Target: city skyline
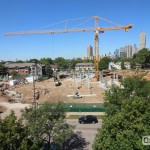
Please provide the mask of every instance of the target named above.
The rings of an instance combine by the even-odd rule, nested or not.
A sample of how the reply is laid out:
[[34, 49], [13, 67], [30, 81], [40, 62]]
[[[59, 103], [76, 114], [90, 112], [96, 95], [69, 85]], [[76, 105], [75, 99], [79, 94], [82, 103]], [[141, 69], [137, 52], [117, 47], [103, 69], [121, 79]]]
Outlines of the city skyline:
[[[127, 32], [123, 30], [113, 31], [107, 31], [99, 35], [99, 51], [100, 55], [108, 54], [109, 52], [113, 53], [117, 49], [126, 45], [132, 45], [136, 44], [138, 47], [140, 42], [139, 38], [139, 34], [142, 30], [146, 33], [147, 49], [150, 45], [149, 43], [150, 39], [149, 21], [148, 23], [147, 20], [149, 13], [148, 7], [150, 3], [148, 0], [127, 0], [125, 4], [123, 1], [113, 0], [112, 1], [108, 0], [99, 2], [98, 0], [94, 1], [90, 0], [75, 1], [63, 0], [50, 1], [46, 0], [43, 3], [39, 0], [33, 0], [32, 2], [28, 0], [24, 1], [15, 0], [13, 1], [8, 0], [1, 2], [0, 9], [1, 24], [0, 25], [0, 49], [1, 55], [0, 60], [28, 60], [32, 58], [36, 58], [39, 59], [45, 57], [49, 57], [53, 59], [59, 57], [69, 58], [78, 57], [82, 58], [86, 56], [87, 51], [87, 46], [90, 45], [94, 48], [94, 32], [58, 34], [50, 35], [34, 35], [18, 36], [8, 37], [4, 36], [4, 33], [9, 32], [25, 31], [29, 30], [42, 29], [43, 26], [45, 30], [58, 29], [64, 27], [65, 23], [56, 25], [55, 28], [49, 25], [67, 19], [78, 18], [82, 18], [92, 16], [99, 16], [107, 19], [117, 23], [123, 25], [133, 24], [133, 28]], [[67, 27], [75, 26], [81, 24], [81, 20], [75, 21], [71, 20], [67, 25]], [[100, 21], [99, 22], [99, 26], [103, 27], [109, 27], [114, 25]], [[90, 25], [90, 27], [94, 25], [94, 19], [93, 22], [88, 22], [88, 20], [86, 25]], [[87, 20], [83, 20], [84, 23]]]

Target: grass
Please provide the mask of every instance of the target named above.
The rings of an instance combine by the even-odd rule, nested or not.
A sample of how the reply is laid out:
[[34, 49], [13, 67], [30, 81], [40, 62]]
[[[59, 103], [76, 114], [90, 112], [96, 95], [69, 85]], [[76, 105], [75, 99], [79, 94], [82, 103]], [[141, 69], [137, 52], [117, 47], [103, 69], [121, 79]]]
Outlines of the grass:
[[[84, 115], [70, 115], [66, 117], [68, 118], [66, 119], [77, 119], [82, 116]], [[94, 115], [98, 118], [96, 119], [102, 119], [103, 115]]]

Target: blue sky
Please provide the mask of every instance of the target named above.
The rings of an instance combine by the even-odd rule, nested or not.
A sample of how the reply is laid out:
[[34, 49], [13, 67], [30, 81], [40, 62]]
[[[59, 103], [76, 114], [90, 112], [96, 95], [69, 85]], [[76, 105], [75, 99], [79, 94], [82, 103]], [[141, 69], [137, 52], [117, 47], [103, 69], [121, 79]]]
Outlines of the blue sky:
[[[41, 28], [47, 30], [64, 28], [65, 24], [58, 24], [54, 26], [47, 26], [67, 19], [78, 18], [82, 18], [92, 16], [99, 16], [107, 19], [117, 23], [123, 25], [133, 24], [133, 28], [127, 32], [123, 30], [107, 31], [103, 34], [99, 34], [99, 51], [100, 55], [103, 54], [113, 53], [115, 49], [130, 44], [137, 44], [137, 47], [139, 47], [139, 37], [140, 31], [146, 32], [147, 47], [150, 48], [150, 23], [149, 18], [150, 10], [149, 8], [150, 4], [150, 0], [0, 0], [0, 60], [28, 60], [32, 58], [36, 58], [39, 59], [45, 57], [55, 58], [58, 57], [70, 58], [77, 57], [83, 57], [87, 55], [87, 47], [90, 45], [94, 46], [94, 32], [67, 33], [63, 34], [45, 35], [36, 35], [14, 36], [4, 36], [4, 32], [12, 32], [41, 29]], [[81, 20], [68, 21], [68, 27], [73, 27], [86, 21], [86, 19]], [[112, 24], [99, 20], [99, 27], [108, 27], [113, 26]], [[94, 27], [94, 20], [92, 20], [78, 27]]]

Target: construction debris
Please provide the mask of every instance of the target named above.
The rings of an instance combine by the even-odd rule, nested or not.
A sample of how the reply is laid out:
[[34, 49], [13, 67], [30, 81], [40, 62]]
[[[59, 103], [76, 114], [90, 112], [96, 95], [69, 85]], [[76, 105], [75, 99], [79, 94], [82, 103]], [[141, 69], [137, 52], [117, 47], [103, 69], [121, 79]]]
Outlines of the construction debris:
[[0, 91], [4, 92], [3, 91], [9, 88], [9, 85], [7, 84], [1, 83], [0, 86]]
[[24, 95], [15, 91], [13, 91], [5, 90], [5, 93], [8, 97], [8, 102], [15, 103], [24, 103]]

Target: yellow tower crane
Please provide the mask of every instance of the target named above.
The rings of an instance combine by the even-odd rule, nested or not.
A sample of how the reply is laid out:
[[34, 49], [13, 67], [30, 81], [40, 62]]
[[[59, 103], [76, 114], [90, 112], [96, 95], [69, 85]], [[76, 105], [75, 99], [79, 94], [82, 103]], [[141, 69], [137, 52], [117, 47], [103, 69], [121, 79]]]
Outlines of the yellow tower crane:
[[[104, 18], [97, 16], [92, 16], [94, 17], [90, 17], [88, 18], [93, 18], [95, 21], [95, 27], [91, 28], [92, 27], [84, 28], [75, 28], [67, 29], [65, 25], [65, 29], [53, 30], [34, 30], [28, 31], [12, 32], [8, 32], [3, 35], [8, 36], [17, 36], [21, 35], [38, 34], [55, 34], [60, 33], [77, 32], [88, 32], [93, 31], [95, 32], [94, 39], [94, 63], [95, 73], [95, 77], [98, 82], [99, 78], [99, 59], [100, 61], [99, 52], [99, 33], [102, 32], [109, 30], [120, 30], [124, 29], [127, 33], [128, 29], [132, 28], [132, 24], [131, 24], [124, 26], [117, 24], [109, 20], [107, 20]], [[117, 26], [118, 27], [99, 27], [98, 24], [98, 19], [100, 19], [107, 22], [111, 23]], [[67, 20], [65, 20], [66, 24], [67, 26]], [[68, 20], [70, 20], [69, 18]], [[75, 20], [74, 18], [73, 20]]]

